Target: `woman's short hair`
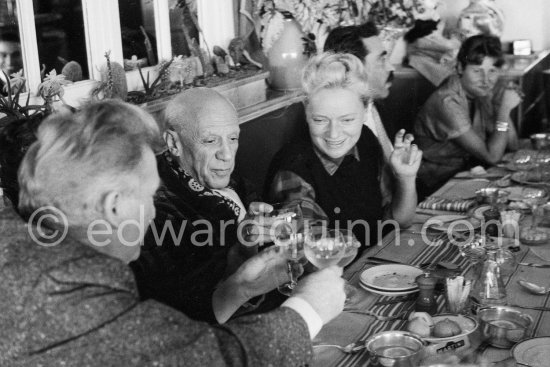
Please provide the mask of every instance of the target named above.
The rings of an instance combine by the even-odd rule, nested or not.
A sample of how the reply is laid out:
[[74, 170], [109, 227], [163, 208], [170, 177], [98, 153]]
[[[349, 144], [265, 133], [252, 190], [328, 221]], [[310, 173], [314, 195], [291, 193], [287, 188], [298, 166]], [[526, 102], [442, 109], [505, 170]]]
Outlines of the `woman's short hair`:
[[302, 76], [302, 87], [308, 97], [323, 89], [343, 88], [356, 92], [361, 99], [366, 104], [372, 96], [371, 90], [368, 85], [367, 75], [363, 63], [355, 56], [351, 54], [325, 52], [310, 59], [303, 71]]
[[481, 65], [485, 57], [490, 57], [495, 59], [495, 66], [500, 67], [504, 64], [504, 59], [501, 42], [497, 37], [480, 34], [470, 37], [464, 41], [458, 53], [457, 58], [458, 64], [464, 68], [468, 65]]
[[136, 179], [136, 168], [142, 161], [144, 152], [147, 147], [154, 149], [160, 138], [158, 126], [152, 117], [140, 108], [117, 100], [106, 100], [85, 106], [77, 114], [68, 112], [53, 114], [43, 121], [37, 132], [37, 141], [31, 145], [22, 162], [18, 175], [20, 188], [19, 199], [19, 209], [22, 216], [27, 219], [38, 209], [53, 207], [65, 214], [70, 227], [86, 226], [94, 220], [103, 218], [102, 201], [109, 192], [117, 191], [124, 195], [131, 195], [138, 189], [140, 184]]

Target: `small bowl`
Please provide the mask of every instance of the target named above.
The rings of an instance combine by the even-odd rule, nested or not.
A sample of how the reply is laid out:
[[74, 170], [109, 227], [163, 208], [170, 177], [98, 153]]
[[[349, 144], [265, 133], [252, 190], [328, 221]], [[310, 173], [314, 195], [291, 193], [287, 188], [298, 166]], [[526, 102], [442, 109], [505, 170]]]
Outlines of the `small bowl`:
[[524, 339], [533, 320], [530, 316], [520, 311], [510, 307], [504, 306], [492, 306], [481, 308], [477, 313], [484, 338], [493, 346], [499, 348], [509, 348], [518, 342]]
[[550, 134], [544, 133], [536, 133], [538, 134], [534, 134], [530, 135], [530, 139], [533, 147], [536, 150], [543, 150], [550, 149]]
[[386, 331], [375, 334], [366, 341], [366, 347], [370, 354], [370, 361], [372, 365], [391, 366], [417, 366], [419, 364], [424, 347], [423, 342], [419, 337], [411, 333], [404, 331]]
[[[483, 188], [476, 191], [476, 198], [479, 204], [503, 204], [507, 203], [510, 195], [510, 191], [496, 188]], [[492, 202], [495, 198], [496, 194], [496, 202]]]

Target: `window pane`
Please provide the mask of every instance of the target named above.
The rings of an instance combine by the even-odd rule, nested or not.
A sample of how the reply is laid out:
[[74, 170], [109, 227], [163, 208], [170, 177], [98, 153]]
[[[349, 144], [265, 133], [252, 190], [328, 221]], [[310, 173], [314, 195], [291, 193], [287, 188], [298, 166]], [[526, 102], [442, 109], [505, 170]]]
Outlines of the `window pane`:
[[118, 0], [122, 38], [124, 65], [126, 70], [130, 70], [136, 68], [138, 64], [141, 67], [157, 65], [157, 56], [156, 39], [154, 17], [154, 7], [153, 0]]
[[194, 20], [197, 21], [197, 0], [179, 0], [175, 6], [170, 9], [171, 42], [173, 55], [181, 55], [190, 56], [191, 54], [188, 45], [194, 38], [200, 45], [200, 39], [197, 28], [194, 24]]
[[33, 0], [39, 57], [41, 68], [45, 67], [45, 72], [49, 73], [54, 68], [59, 75], [67, 64], [64, 73], [69, 80], [76, 81], [89, 78], [88, 69], [82, 7], [81, 1], [71, 0]]
[[0, 93], [4, 94], [8, 91], [5, 90], [6, 80], [5, 74], [9, 77], [14, 73], [21, 71], [23, 67], [21, 44], [19, 37], [19, 33], [17, 16], [15, 0], [0, 0], [0, 69], [5, 73], [0, 73]]

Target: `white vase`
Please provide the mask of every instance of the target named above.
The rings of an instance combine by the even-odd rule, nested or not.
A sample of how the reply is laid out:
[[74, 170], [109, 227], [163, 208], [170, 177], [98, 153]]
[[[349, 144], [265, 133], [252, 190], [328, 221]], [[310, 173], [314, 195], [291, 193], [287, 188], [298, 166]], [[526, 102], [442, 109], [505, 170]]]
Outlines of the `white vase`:
[[281, 33], [277, 40], [275, 40], [267, 53], [268, 69], [270, 73], [269, 80], [271, 88], [278, 90], [297, 90], [301, 88], [301, 73], [307, 62], [308, 58], [304, 51], [304, 36], [300, 24], [294, 19], [290, 13], [283, 13], [283, 28]]

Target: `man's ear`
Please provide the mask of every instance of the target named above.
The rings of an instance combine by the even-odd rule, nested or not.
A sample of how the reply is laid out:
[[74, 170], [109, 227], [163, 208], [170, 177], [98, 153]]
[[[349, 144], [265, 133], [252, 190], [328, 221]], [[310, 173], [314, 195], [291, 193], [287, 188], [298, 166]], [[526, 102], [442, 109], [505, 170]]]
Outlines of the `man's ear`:
[[171, 130], [166, 130], [163, 134], [163, 138], [165, 141], [169, 151], [173, 156], [179, 157], [181, 153], [181, 150], [182, 146], [178, 135], [175, 131]]
[[463, 66], [459, 63], [457, 63], [456, 70], [457, 68], [457, 73], [460, 77], [462, 75], [464, 70]]
[[109, 191], [105, 196], [101, 204], [103, 211], [105, 220], [114, 228], [117, 228], [119, 224], [125, 218], [122, 218], [123, 210], [121, 196], [118, 192], [114, 191]]

